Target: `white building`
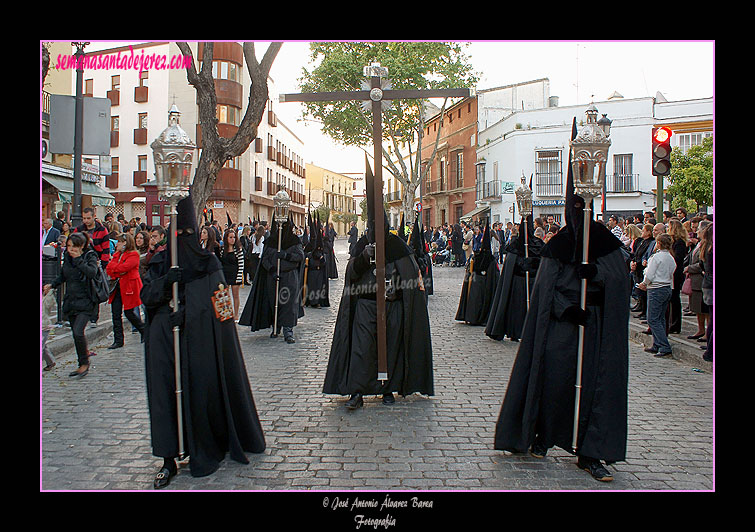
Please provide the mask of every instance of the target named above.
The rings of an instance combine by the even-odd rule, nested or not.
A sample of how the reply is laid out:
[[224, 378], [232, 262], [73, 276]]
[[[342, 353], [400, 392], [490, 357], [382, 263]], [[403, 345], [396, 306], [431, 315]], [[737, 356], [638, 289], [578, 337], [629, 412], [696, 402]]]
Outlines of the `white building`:
[[[524, 174], [527, 184], [532, 179], [534, 217], [553, 215], [558, 222], [562, 219], [572, 121], [576, 116], [578, 128], [585, 121], [588, 104], [518, 111], [479, 131], [477, 155], [478, 165], [478, 206], [490, 206], [492, 222], [520, 221], [513, 192]], [[701, 143], [702, 139], [713, 134], [713, 98], [668, 102], [658, 93], [655, 98], [624, 99], [620, 97], [594, 103], [601, 115], [606, 114], [611, 121], [609, 159], [607, 167], [607, 193], [605, 210], [600, 197], [595, 200], [595, 214], [616, 214], [625, 216], [649, 211], [656, 206], [656, 177], [651, 174], [651, 129], [664, 124], [673, 130], [672, 146], [687, 146]], [[503, 189], [506, 183], [511, 193], [485, 194], [485, 190]], [[494, 187], [485, 185], [499, 180], [501, 185]]]

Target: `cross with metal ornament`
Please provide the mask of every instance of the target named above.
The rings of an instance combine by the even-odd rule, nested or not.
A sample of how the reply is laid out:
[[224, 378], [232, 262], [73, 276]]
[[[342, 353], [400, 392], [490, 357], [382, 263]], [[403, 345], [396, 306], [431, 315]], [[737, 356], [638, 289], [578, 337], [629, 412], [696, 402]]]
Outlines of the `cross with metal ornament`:
[[370, 77], [369, 90], [353, 91], [339, 91], [315, 93], [281, 94], [279, 98], [280, 103], [293, 102], [308, 102], [360, 100], [366, 103], [370, 101], [373, 121], [373, 139], [375, 167], [373, 196], [375, 219], [375, 254], [377, 291], [376, 295], [377, 311], [377, 336], [378, 380], [383, 381], [388, 380], [387, 367], [386, 340], [385, 267], [385, 235], [384, 218], [380, 215], [383, 211], [382, 148], [382, 104], [395, 99], [421, 99], [437, 97], [470, 97], [471, 91], [467, 88], [439, 89], [412, 89], [394, 90], [381, 87], [381, 77], [387, 76], [389, 70], [378, 63], [373, 63], [363, 69], [365, 77]]

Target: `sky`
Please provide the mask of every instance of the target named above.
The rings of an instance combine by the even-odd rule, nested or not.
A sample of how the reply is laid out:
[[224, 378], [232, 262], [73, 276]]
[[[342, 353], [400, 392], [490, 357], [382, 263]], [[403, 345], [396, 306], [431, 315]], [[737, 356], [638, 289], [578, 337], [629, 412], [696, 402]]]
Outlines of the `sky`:
[[[653, 96], [660, 91], [668, 101], [713, 97], [715, 70], [714, 41], [473, 41], [463, 49], [480, 77], [478, 90], [543, 78], [550, 79], [551, 96], [559, 96], [559, 106], [582, 105], [606, 100], [615, 90], [627, 99]], [[275, 113], [304, 143], [304, 160], [337, 173], [361, 173], [364, 169], [364, 152], [358, 148], [342, 146], [322, 134], [317, 124], [302, 120], [302, 107], [300, 103], [291, 102], [280, 104], [274, 103]], [[285, 41], [270, 71], [278, 94], [300, 92], [297, 84], [303, 66], [308, 66], [309, 50], [307, 42]], [[256, 46], [257, 58], [261, 59], [269, 43], [260, 41]], [[87, 50], [117, 46], [123, 43], [93, 43]]]

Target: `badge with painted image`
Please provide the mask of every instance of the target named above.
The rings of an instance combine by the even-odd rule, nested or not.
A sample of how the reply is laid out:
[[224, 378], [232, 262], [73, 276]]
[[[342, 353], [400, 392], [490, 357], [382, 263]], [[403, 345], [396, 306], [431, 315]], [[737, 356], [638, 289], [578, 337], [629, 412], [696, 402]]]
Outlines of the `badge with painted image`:
[[221, 321], [225, 321], [234, 318], [234, 313], [230, 289], [222, 284], [218, 284], [218, 290], [214, 292], [212, 298], [213, 307], [215, 312], [215, 316]]

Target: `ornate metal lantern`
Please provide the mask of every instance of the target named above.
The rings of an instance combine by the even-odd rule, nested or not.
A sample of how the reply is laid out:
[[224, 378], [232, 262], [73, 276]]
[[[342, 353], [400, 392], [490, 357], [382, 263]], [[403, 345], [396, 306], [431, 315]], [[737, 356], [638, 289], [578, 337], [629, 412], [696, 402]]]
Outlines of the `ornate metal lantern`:
[[291, 201], [289, 196], [284, 190], [280, 190], [273, 198], [274, 208], [274, 217], [276, 222], [283, 223], [287, 220]]
[[591, 104], [586, 111], [587, 121], [575, 139], [570, 142], [575, 191], [588, 202], [602, 193], [609, 147], [611, 143], [601, 126], [597, 121], [598, 110]]
[[515, 195], [518, 208], [521, 216], [526, 218], [532, 214], [533, 206], [532, 198], [533, 196], [532, 190], [526, 185], [526, 179], [523, 174], [521, 180], [521, 185], [515, 189]]
[[196, 146], [185, 131], [179, 126], [180, 112], [174, 103], [168, 114], [168, 126], [151, 144], [155, 168], [156, 183], [160, 199], [174, 204], [188, 196], [191, 183], [191, 170], [194, 152]]

